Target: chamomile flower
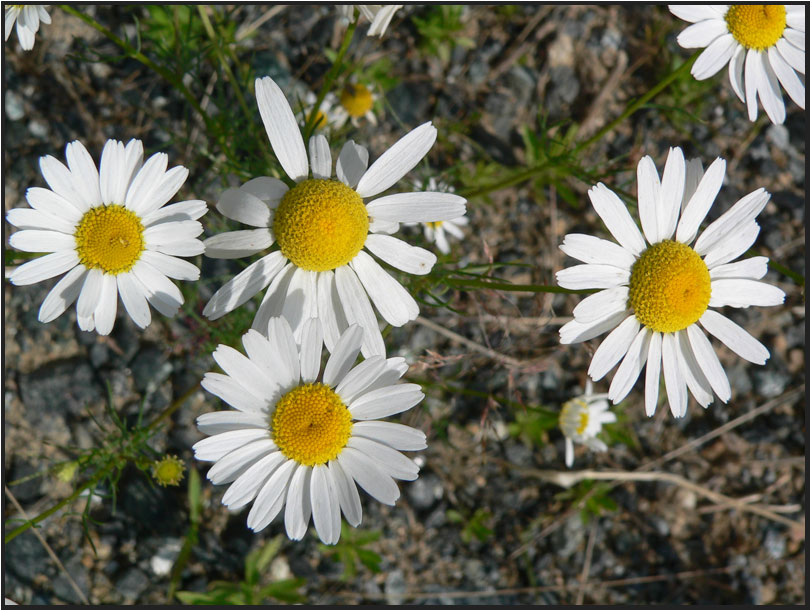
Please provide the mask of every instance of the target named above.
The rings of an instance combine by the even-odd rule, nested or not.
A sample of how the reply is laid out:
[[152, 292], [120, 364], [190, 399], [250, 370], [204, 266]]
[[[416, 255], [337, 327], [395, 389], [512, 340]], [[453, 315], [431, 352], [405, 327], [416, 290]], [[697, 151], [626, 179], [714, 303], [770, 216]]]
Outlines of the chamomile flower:
[[10, 236], [9, 245], [23, 251], [49, 254], [21, 265], [9, 277], [14, 285], [27, 285], [65, 274], [45, 298], [39, 310], [39, 320], [44, 323], [54, 320], [76, 300], [77, 321], [80, 329], [105, 335], [111, 332], [116, 318], [118, 295], [134, 323], [143, 329], [152, 321], [148, 303], [165, 316], [173, 316], [184, 301], [180, 291], [169, 279], [198, 280], [199, 268], [181, 258], [203, 253], [203, 243], [196, 238], [203, 230], [198, 218], [205, 214], [208, 205], [198, 199], [164, 206], [178, 191], [188, 176], [188, 170], [180, 165], [167, 170], [167, 154], [156, 153], [143, 163], [143, 144], [135, 139], [126, 144], [110, 139], [103, 149], [99, 171], [83, 144], [76, 140], [66, 146], [67, 167], [50, 155], [40, 159], [41, 173], [51, 189], [32, 187], [27, 190], [26, 198], [31, 207], [13, 209], [8, 212], [7, 221], [21, 230]]
[[[349, 140], [341, 150], [335, 169], [338, 180], [332, 179], [332, 159], [327, 139], [321, 134], [310, 139], [310, 165], [298, 126], [283, 93], [269, 77], [256, 81], [257, 101], [272, 147], [284, 171], [296, 184], [292, 189], [276, 178], [260, 177], [224, 192], [216, 208], [225, 216], [257, 228], [224, 233], [205, 240], [207, 256], [234, 259], [265, 251], [266, 255], [246, 268], [215, 293], [202, 313], [211, 319], [221, 317], [270, 285], [255, 316], [252, 328], [264, 331], [271, 316], [286, 316], [299, 341], [304, 321], [315, 316], [323, 322], [326, 347], [332, 351], [341, 333], [351, 324], [361, 325], [364, 334], [363, 355], [384, 354], [383, 339], [369, 299], [388, 323], [398, 327], [416, 318], [420, 309], [408, 292], [371, 257], [367, 250], [389, 265], [412, 274], [427, 274], [436, 261], [435, 255], [391, 236], [401, 222], [455, 219], [465, 212], [465, 199], [453, 194], [422, 192], [389, 195], [364, 203], [394, 185], [426, 155], [436, 139], [436, 129], [428, 122], [409, 132], [367, 169], [368, 151]], [[276, 243], [278, 250], [268, 250]]]
[[39, 29], [40, 23], [51, 24], [51, 18], [45, 9], [45, 5], [7, 5], [5, 12], [5, 41], [7, 41], [16, 21], [16, 27], [17, 35], [21, 46], [25, 51], [33, 49], [35, 41], [35, 35]]
[[362, 330], [354, 324], [341, 335], [321, 374], [322, 329], [318, 319], [307, 320], [299, 348], [285, 318], [270, 318], [266, 336], [252, 329], [242, 337], [247, 356], [228, 346], [220, 345], [213, 356], [226, 374], [206, 373], [201, 386], [237, 409], [204, 414], [197, 419], [198, 428], [209, 437], [193, 445], [197, 460], [215, 462], [207, 476], [215, 484], [230, 484], [221, 501], [233, 511], [254, 502], [247, 518], [247, 526], [256, 532], [265, 528], [283, 509], [287, 536], [297, 541], [304, 536], [311, 516], [320, 539], [327, 544], [336, 544], [340, 535], [341, 513], [352, 527], [360, 524], [363, 514], [356, 484], [380, 502], [392, 506], [400, 495], [394, 479], [416, 480], [419, 466], [399, 452], [425, 449], [425, 434], [408, 426], [377, 420], [406, 411], [425, 397], [417, 384], [395, 384], [409, 367], [401, 357], [374, 356], [353, 367], [361, 347]]
[[782, 124], [785, 118], [785, 108], [780, 86], [786, 90], [791, 99], [803, 109], [805, 105], [805, 86], [795, 73], [805, 74], [805, 35], [805, 5], [707, 5], [668, 5], [671, 12], [678, 17], [692, 23], [678, 36], [677, 41], [684, 48], [706, 48], [694, 63], [691, 72], [699, 81], [709, 78], [727, 65], [731, 84], [736, 96], [747, 105], [749, 120], [755, 121], [758, 114], [758, 98], [773, 124]]
[[704, 173], [699, 159], [685, 163], [681, 149], [673, 148], [669, 153], [661, 181], [652, 159], [646, 155], [638, 164], [638, 208], [643, 231], [642, 235], [620, 198], [601, 183], [588, 191], [592, 205], [618, 243], [583, 234], [567, 234], [560, 249], [572, 257], [585, 263], [557, 272], [558, 284], [568, 289], [601, 289], [580, 302], [573, 311], [574, 319], [560, 329], [562, 344], [586, 341], [613, 329], [594, 354], [587, 374], [596, 382], [602, 378], [620, 361], [607, 397], [615, 404], [626, 396], [646, 365], [645, 402], [647, 416], [655, 413], [662, 369], [669, 404], [675, 418], [687, 414], [688, 389], [702, 407], [710, 405], [714, 393], [725, 403], [732, 397], [729, 381], [703, 329], [740, 356], [753, 363], [764, 364], [770, 352], [741, 327], [714, 309], [724, 307], [772, 306], [783, 303], [784, 291], [759, 280], [767, 273], [767, 257], [753, 257], [733, 262], [755, 242], [760, 230], [755, 219], [771, 197], [763, 188], [746, 195], [696, 237], [700, 226], [721, 187], [725, 171], [725, 161], [718, 157]]
[[338, 127], [343, 126], [349, 120], [355, 127], [359, 127], [362, 119], [366, 120], [373, 125], [377, 125], [377, 119], [374, 112], [374, 105], [377, 100], [377, 95], [365, 84], [348, 82], [343, 88], [338, 98], [339, 104], [334, 108], [335, 120]]
[[[338, 111], [338, 100], [333, 92], [329, 92], [322, 101], [317, 112], [315, 126], [315, 130], [322, 130], [342, 126], [346, 121], [346, 117], [343, 113]], [[301, 127], [305, 127], [306, 122], [310, 115], [317, 100], [317, 95], [311, 91], [307, 91], [304, 101], [305, 106], [300, 123]]]
[[[426, 240], [432, 243], [436, 244], [437, 248], [444, 254], [449, 254], [451, 249], [448, 239], [449, 235], [459, 240], [464, 239], [463, 228], [468, 225], [469, 221], [468, 216], [462, 216], [455, 219], [444, 221], [421, 223]], [[433, 177], [428, 180], [427, 189], [431, 191], [448, 192], [453, 194], [454, 188], [444, 183], [439, 182]], [[422, 184], [418, 184], [415, 188], [423, 188]]]
[[342, 17], [351, 21], [354, 17], [354, 9], [357, 7], [361, 13], [371, 24], [366, 36], [375, 36], [382, 37], [397, 10], [399, 10], [404, 5], [368, 5], [339, 5], [338, 9]]
[[584, 394], [566, 402], [563, 406], [559, 416], [559, 426], [565, 437], [565, 460], [567, 467], [571, 467], [574, 459], [574, 443], [584, 444], [593, 451], [602, 452], [607, 451], [607, 445], [597, 437], [600, 433], [604, 424], [616, 422], [616, 415], [610, 409], [606, 394], [594, 394], [592, 382], [587, 380]]

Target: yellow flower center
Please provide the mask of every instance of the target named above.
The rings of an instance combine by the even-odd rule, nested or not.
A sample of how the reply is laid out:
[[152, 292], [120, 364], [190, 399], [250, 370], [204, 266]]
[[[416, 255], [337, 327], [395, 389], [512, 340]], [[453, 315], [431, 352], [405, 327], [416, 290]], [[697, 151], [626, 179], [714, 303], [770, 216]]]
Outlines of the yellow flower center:
[[437, 221], [435, 222], [426, 222], [426, 225], [435, 230], [441, 227], [443, 223], [442, 221]]
[[321, 110], [316, 111], [316, 116], [314, 126], [315, 129], [322, 129], [327, 127], [328, 122], [326, 114]]
[[138, 260], [145, 247], [143, 236], [144, 228], [139, 217], [131, 211], [120, 205], [105, 205], [92, 208], [85, 213], [78, 225], [75, 232], [76, 247], [80, 262], [87, 268], [100, 268], [106, 273], [116, 275], [130, 270]]
[[648, 248], [633, 265], [629, 285], [629, 305], [640, 323], [657, 332], [672, 333], [686, 328], [697, 321], [707, 309], [711, 294], [710, 275], [707, 266], [696, 251], [684, 244], [671, 240], [665, 240]]
[[273, 414], [271, 423], [272, 439], [285, 456], [301, 464], [311, 466], [320, 465], [336, 458], [349, 440], [352, 424], [350, 412], [337, 394], [326, 385], [319, 383], [301, 385], [291, 390], [280, 399]]
[[572, 438], [576, 435], [582, 435], [587, 429], [589, 422], [589, 411], [587, 402], [583, 399], [577, 398], [564, 403], [559, 418], [559, 426], [563, 432], [567, 437]]
[[369, 230], [369, 218], [363, 200], [353, 189], [338, 181], [322, 179], [309, 179], [300, 183], [286, 193], [278, 206], [274, 219], [273, 230], [282, 253], [297, 266], [305, 270], [318, 271], [331, 270], [346, 264], [354, 258], [364, 245]]
[[731, 5], [725, 17], [729, 31], [742, 46], [748, 49], [763, 50], [773, 46], [781, 37], [786, 26], [786, 10], [784, 5]]
[[154, 463], [152, 469], [152, 474], [156, 481], [161, 486], [178, 485], [183, 478], [184, 468], [184, 462], [174, 455], [168, 455], [159, 460]]
[[372, 94], [370, 90], [362, 84], [347, 84], [343, 89], [340, 96], [340, 103], [348, 112], [352, 117], [359, 118], [364, 116], [367, 112], [371, 110], [373, 103]]

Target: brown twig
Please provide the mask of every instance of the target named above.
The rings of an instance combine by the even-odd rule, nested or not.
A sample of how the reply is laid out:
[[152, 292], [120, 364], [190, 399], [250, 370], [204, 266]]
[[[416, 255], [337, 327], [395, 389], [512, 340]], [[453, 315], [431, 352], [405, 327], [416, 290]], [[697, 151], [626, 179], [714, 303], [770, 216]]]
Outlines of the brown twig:
[[576, 605], [582, 605], [589, 575], [598, 525], [597, 521], [593, 519], [586, 548], [584, 563], [580, 579], [580, 583], [576, 598]]
[[437, 324], [422, 317], [417, 317], [416, 322], [446, 337], [454, 342], [461, 344], [475, 351], [485, 355], [497, 361], [514, 368], [522, 368], [529, 364], [493, 350]]

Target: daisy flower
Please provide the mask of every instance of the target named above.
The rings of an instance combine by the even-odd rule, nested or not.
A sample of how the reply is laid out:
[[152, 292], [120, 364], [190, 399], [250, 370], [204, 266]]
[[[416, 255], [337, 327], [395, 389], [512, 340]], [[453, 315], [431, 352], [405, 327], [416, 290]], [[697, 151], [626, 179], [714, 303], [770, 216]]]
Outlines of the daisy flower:
[[699, 80], [708, 79], [728, 64], [730, 82], [737, 97], [747, 105], [749, 120], [755, 121], [758, 114], [757, 97], [774, 125], [784, 123], [785, 107], [779, 83], [798, 106], [805, 109], [805, 86], [795, 73], [805, 74], [805, 5], [669, 5], [670, 11], [678, 17], [692, 23], [678, 36], [677, 41], [684, 48], [706, 48], [693, 65], [691, 74]]
[[419, 466], [397, 451], [425, 449], [425, 434], [408, 426], [377, 420], [406, 411], [424, 399], [418, 384], [395, 384], [409, 367], [401, 357], [374, 356], [353, 367], [361, 347], [362, 329], [351, 325], [341, 336], [319, 377], [322, 349], [322, 327], [317, 319], [308, 319], [299, 348], [285, 318], [271, 318], [265, 336], [252, 329], [242, 337], [247, 356], [228, 346], [220, 345], [212, 355], [226, 374], [206, 373], [201, 386], [237, 409], [204, 414], [197, 419], [198, 428], [209, 437], [193, 445], [196, 459], [215, 462], [206, 476], [216, 485], [231, 483], [221, 501], [233, 511], [254, 502], [247, 518], [247, 526], [256, 532], [265, 528], [284, 508], [285, 530], [291, 539], [300, 540], [305, 534], [311, 516], [320, 539], [328, 545], [339, 542], [341, 513], [352, 527], [361, 524], [362, 510], [356, 484], [380, 502], [392, 506], [400, 495], [394, 479], [416, 480]]
[[569, 401], [564, 404], [559, 416], [559, 426], [565, 437], [565, 460], [567, 467], [571, 467], [574, 459], [574, 443], [584, 444], [593, 451], [604, 452], [608, 449], [607, 445], [597, 437], [605, 423], [612, 423], [616, 421], [616, 415], [610, 411], [607, 394], [594, 394], [592, 382], [588, 379], [584, 394]]
[[44, 323], [54, 320], [76, 300], [77, 321], [80, 329], [105, 335], [111, 333], [116, 317], [118, 295], [134, 323], [143, 329], [152, 321], [148, 303], [165, 316], [174, 316], [183, 301], [180, 291], [169, 279], [198, 280], [199, 268], [179, 258], [197, 255], [204, 251], [203, 243], [195, 238], [203, 231], [198, 219], [208, 208], [204, 201], [192, 200], [164, 206], [178, 191], [188, 177], [188, 170], [180, 165], [167, 170], [168, 156], [158, 152], [143, 163], [143, 144], [134, 138], [127, 145], [110, 139], [103, 149], [99, 171], [85, 147], [77, 140], [66, 146], [67, 167], [50, 155], [40, 158], [41, 173], [51, 189], [32, 187], [27, 190], [26, 198], [31, 207], [12, 209], [7, 213], [7, 221], [21, 230], [10, 236], [9, 245], [23, 251], [49, 254], [19, 266], [9, 277], [14, 285], [28, 285], [64, 274], [44, 300], [39, 311], [39, 320]]
[[[428, 241], [435, 244], [442, 253], [446, 255], [450, 253], [450, 245], [448, 239], [448, 234], [459, 240], [464, 239], [463, 228], [468, 225], [469, 221], [468, 216], [462, 216], [455, 219], [444, 221], [422, 223], [425, 238]], [[454, 191], [453, 187], [449, 186], [444, 183], [436, 181], [435, 177], [430, 177], [427, 187], [429, 191], [452, 192]], [[415, 188], [422, 188], [422, 184], [416, 184]]]
[[403, 5], [368, 5], [339, 5], [338, 9], [342, 17], [348, 20], [352, 21], [354, 17], [354, 9], [357, 7], [361, 13], [371, 24], [366, 36], [377, 36], [382, 37], [397, 10], [399, 10]]
[[672, 415], [679, 418], [687, 413], [687, 387], [701, 406], [708, 407], [715, 393], [724, 403], [732, 397], [729, 381], [702, 328], [744, 359], [764, 365], [770, 352], [741, 327], [714, 309], [724, 307], [772, 306], [783, 303], [784, 291], [759, 281], [767, 272], [768, 257], [753, 257], [733, 262], [755, 242], [760, 230], [755, 220], [771, 195], [761, 188], [742, 198], [694, 239], [722, 184], [725, 172], [725, 161], [718, 157], [704, 173], [699, 159], [685, 163], [681, 149], [673, 148], [669, 153], [661, 181], [652, 159], [646, 155], [638, 164], [638, 207], [643, 233], [638, 228], [618, 196], [601, 183], [588, 191], [593, 207], [618, 243], [583, 234], [568, 234], [560, 250], [583, 263], [556, 273], [559, 285], [569, 289], [601, 289], [578, 304], [573, 312], [575, 318], [560, 329], [561, 342], [567, 344], [585, 341], [613, 329], [594, 354], [588, 372], [593, 381], [599, 381], [622, 359], [607, 395], [616, 404], [628, 394], [645, 365], [645, 403], [647, 415], [651, 416], [657, 406], [661, 368]]
[[33, 49], [36, 34], [39, 28], [41, 22], [47, 24], [51, 24], [51, 18], [45, 9], [45, 5], [8, 5], [5, 11], [5, 41], [7, 41], [16, 21], [16, 27], [17, 35], [21, 46], [25, 51]]
[[[315, 129], [320, 130], [327, 129], [331, 127], [339, 127], [345, 123], [347, 118], [343, 113], [338, 111], [338, 100], [333, 92], [329, 92], [319, 106], [316, 117]], [[304, 100], [305, 105], [299, 125], [304, 128], [307, 120], [310, 115], [317, 100], [317, 95], [311, 91], [307, 91]]]
[[[332, 351], [341, 333], [351, 324], [358, 324], [364, 329], [363, 355], [384, 354], [384, 342], [369, 299], [388, 323], [398, 327], [416, 318], [420, 309], [410, 294], [371, 257], [367, 250], [389, 265], [412, 274], [427, 274], [436, 261], [435, 255], [391, 236], [401, 222], [440, 221], [456, 218], [465, 213], [465, 199], [453, 194], [428, 192], [394, 194], [363, 202], [393, 186], [424, 157], [436, 140], [436, 130], [429, 121], [409, 132], [367, 169], [368, 151], [350, 140], [342, 148], [335, 169], [338, 180], [332, 179], [332, 160], [328, 142], [322, 134], [309, 139], [310, 165], [300, 131], [284, 94], [269, 77], [256, 80], [257, 102], [271, 145], [284, 171], [296, 184], [292, 189], [276, 178], [260, 177], [224, 192], [216, 208], [227, 217], [257, 228], [223, 233], [205, 240], [207, 256], [223, 258], [245, 257], [260, 252], [267, 253], [217, 290], [202, 313], [213, 320], [226, 314], [269, 286], [251, 327], [264, 332], [271, 316], [286, 316], [299, 341], [304, 321], [313, 316], [323, 321], [325, 345]], [[276, 243], [278, 250], [268, 251]]]
[[341, 128], [348, 120], [356, 127], [360, 127], [360, 120], [364, 119], [373, 125], [377, 125], [377, 119], [373, 111], [377, 96], [370, 88], [363, 84], [350, 82], [344, 86], [338, 99], [339, 104], [334, 109], [336, 125]]

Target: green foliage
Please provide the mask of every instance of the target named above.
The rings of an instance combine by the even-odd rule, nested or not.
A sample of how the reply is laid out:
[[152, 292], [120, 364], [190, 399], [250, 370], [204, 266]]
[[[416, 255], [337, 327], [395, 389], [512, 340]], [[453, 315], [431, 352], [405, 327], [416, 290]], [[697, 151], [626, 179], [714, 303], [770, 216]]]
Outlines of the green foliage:
[[304, 599], [299, 590], [306, 580], [299, 578], [287, 579], [265, 584], [262, 577], [281, 547], [283, 536], [278, 536], [249, 553], [245, 560], [245, 579], [238, 583], [223, 581], [212, 581], [206, 593], [197, 593], [189, 591], [178, 591], [175, 596], [183, 603], [189, 605], [264, 605], [270, 600], [285, 603], [302, 603]]
[[412, 21], [416, 27], [421, 37], [419, 45], [423, 51], [438, 56], [445, 65], [450, 61], [451, 53], [455, 46], [471, 49], [476, 45], [473, 40], [461, 34], [465, 27], [461, 19], [466, 8], [460, 5], [434, 5], [427, 9], [424, 18], [413, 16]]
[[570, 501], [573, 505], [584, 500], [584, 506], [581, 510], [580, 515], [583, 523], [586, 524], [594, 517], [600, 516], [605, 512], [613, 512], [617, 511], [617, 505], [609, 495], [612, 487], [606, 483], [597, 483], [591, 480], [583, 480], [571, 488], [555, 495], [555, 499], [563, 501]]
[[326, 554], [343, 565], [342, 580], [346, 582], [351, 580], [356, 576], [359, 563], [374, 573], [380, 573], [381, 558], [379, 554], [364, 547], [379, 540], [381, 535], [380, 531], [372, 530], [353, 529], [342, 520], [341, 529], [341, 536], [338, 543], [333, 546], [319, 544], [318, 549], [321, 553]]
[[525, 444], [532, 445], [542, 445], [546, 440], [546, 432], [556, 428], [558, 425], [558, 414], [549, 410], [543, 408], [532, 406], [528, 406], [525, 411], [519, 410], [514, 411], [515, 420], [508, 424], [508, 431], [511, 436], [521, 439]]
[[465, 544], [469, 544], [474, 539], [483, 542], [487, 541], [493, 534], [493, 529], [488, 526], [493, 520], [493, 516], [491, 512], [485, 508], [478, 508], [470, 517], [466, 518], [466, 515], [455, 509], [450, 509], [446, 511], [446, 516], [450, 522], [462, 525], [460, 532], [460, 537]]

